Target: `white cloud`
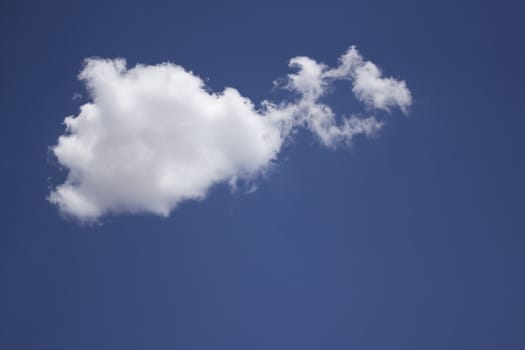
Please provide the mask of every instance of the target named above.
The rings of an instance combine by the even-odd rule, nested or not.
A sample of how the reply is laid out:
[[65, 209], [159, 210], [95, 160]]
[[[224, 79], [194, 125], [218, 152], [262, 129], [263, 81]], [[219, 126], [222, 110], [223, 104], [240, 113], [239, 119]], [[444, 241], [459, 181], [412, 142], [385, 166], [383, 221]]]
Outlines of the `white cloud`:
[[340, 58], [340, 66], [325, 72], [324, 77], [335, 79], [349, 79], [353, 80], [353, 91], [357, 99], [365, 104], [369, 107], [388, 111], [391, 107], [398, 106], [405, 114], [412, 103], [411, 94], [406, 85], [405, 81], [400, 81], [393, 78], [384, 78], [380, 69], [373, 63], [369, 61], [364, 61], [354, 45]]
[[238, 180], [253, 181], [271, 167], [290, 132], [297, 127], [306, 127], [316, 135], [322, 144], [331, 147], [350, 143], [353, 136], [360, 134], [371, 135], [381, 128], [382, 123], [374, 117], [362, 118], [355, 116], [344, 118], [339, 124], [329, 106], [319, 102], [320, 98], [327, 93], [329, 84], [336, 79], [353, 79], [353, 90], [357, 98], [369, 106], [385, 110], [396, 105], [405, 111], [410, 104], [410, 93], [403, 82], [383, 78], [372, 62], [364, 62], [353, 46], [341, 59], [340, 67], [332, 69], [307, 57], [295, 57], [290, 62], [290, 66], [298, 71], [288, 76], [284, 86], [298, 95], [295, 100], [276, 104], [264, 101], [258, 110], [251, 101], [232, 88], [227, 88], [219, 94], [210, 92], [199, 77], [174, 64], [164, 64], [149, 66], [139, 65], [127, 70], [125, 60], [88, 59], [79, 77], [87, 86], [92, 101], [81, 106], [79, 115], [65, 118], [67, 131], [51, 149], [58, 161], [68, 172], [66, 181], [52, 190], [48, 198], [50, 202], [57, 205], [62, 213], [84, 221], [91, 221], [109, 213], [132, 212], [146, 212], [166, 216], [183, 200], [204, 198], [210, 187], [217, 183], [230, 182], [233, 187]]

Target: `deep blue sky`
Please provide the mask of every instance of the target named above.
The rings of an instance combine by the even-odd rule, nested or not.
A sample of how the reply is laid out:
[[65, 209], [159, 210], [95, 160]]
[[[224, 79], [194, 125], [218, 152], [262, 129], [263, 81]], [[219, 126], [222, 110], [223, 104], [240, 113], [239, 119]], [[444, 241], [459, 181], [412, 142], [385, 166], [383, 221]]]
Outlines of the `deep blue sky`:
[[[1, 1], [0, 8], [0, 88], [3, 198], [0, 243], [0, 349], [130, 350], [135, 349], [348, 350], [525, 349], [525, 219], [523, 84], [525, 80], [522, 7], [518, 2], [399, 1], [241, 2], [166, 1], [82, 2]], [[65, 175], [50, 160], [47, 149], [64, 130], [63, 118], [78, 111], [79, 102], [71, 100], [74, 92], [85, 93], [76, 77], [85, 56], [126, 57], [130, 64], [173, 61], [207, 78], [215, 90], [232, 85], [257, 102], [272, 97], [272, 80], [287, 73], [287, 59], [303, 54], [332, 65], [343, 51], [352, 43], [389, 74], [406, 80], [415, 100], [408, 119], [395, 111], [378, 139], [359, 139], [351, 150], [327, 151], [306, 133], [285, 149], [276, 172], [259, 183], [259, 191], [248, 195], [231, 193], [226, 186], [215, 187], [205, 201], [185, 203], [166, 220], [150, 215], [109, 217], [102, 226], [83, 226], [62, 219], [55, 208], [45, 201], [50, 184], [58, 184]], [[358, 112], [352, 96], [341, 89], [331, 98], [338, 112]]]

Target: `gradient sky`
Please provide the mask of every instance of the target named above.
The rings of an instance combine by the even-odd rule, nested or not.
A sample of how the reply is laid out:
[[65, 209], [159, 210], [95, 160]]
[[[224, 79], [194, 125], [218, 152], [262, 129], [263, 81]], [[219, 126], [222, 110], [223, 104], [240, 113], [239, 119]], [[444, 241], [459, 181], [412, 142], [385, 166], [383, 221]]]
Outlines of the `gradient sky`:
[[[135, 1], [7, 1], [0, 3], [0, 102], [2, 119], [2, 182], [4, 186], [0, 243], [0, 349], [132, 350], [137, 349], [348, 350], [525, 349], [525, 222], [523, 83], [525, 79], [522, 5], [517, 1], [323, 1], [319, 2]], [[304, 54], [331, 65], [352, 44], [390, 75], [406, 81], [414, 99], [408, 118], [393, 110], [377, 138], [357, 138], [350, 149], [329, 150], [303, 131], [283, 149], [274, 173], [257, 182], [258, 190], [251, 194], [232, 193], [227, 185], [215, 186], [205, 200], [185, 202], [166, 219], [150, 214], [109, 216], [99, 225], [83, 225], [64, 219], [45, 197], [66, 176], [47, 151], [64, 131], [63, 117], [76, 113], [88, 96], [77, 76], [86, 57], [126, 58], [129, 64], [175, 62], [207, 79], [208, 86], [217, 91], [232, 85], [256, 102], [281, 94], [272, 89], [273, 80], [290, 72], [286, 64], [291, 57]], [[338, 113], [359, 112], [361, 108], [343, 87], [330, 96], [330, 103]], [[84, 99], [72, 99], [79, 92]]]

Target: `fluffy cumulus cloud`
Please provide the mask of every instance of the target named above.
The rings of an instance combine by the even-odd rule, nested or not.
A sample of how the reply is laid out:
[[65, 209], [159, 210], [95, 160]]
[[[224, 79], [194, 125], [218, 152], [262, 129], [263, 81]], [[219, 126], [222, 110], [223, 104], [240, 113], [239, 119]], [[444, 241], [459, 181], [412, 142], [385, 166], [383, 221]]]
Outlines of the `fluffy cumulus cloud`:
[[210, 92], [200, 77], [175, 64], [167, 63], [151, 66], [139, 65], [128, 69], [124, 60], [88, 59], [79, 77], [85, 84], [91, 98], [89, 103], [82, 105], [78, 115], [65, 117], [66, 132], [51, 149], [58, 162], [68, 173], [65, 182], [53, 188], [48, 198], [63, 214], [84, 221], [93, 221], [109, 213], [135, 213], [144, 212], [167, 216], [181, 201], [204, 198], [214, 184], [228, 182], [233, 185], [238, 181], [253, 182], [274, 164], [283, 145], [296, 128], [308, 128], [322, 144], [332, 148], [349, 143], [357, 134], [372, 135], [381, 128], [382, 122], [373, 116], [365, 117], [352, 116], [338, 119], [330, 107], [320, 101], [329, 91], [334, 80], [350, 80], [355, 97], [367, 106], [367, 111], [397, 107], [406, 112], [411, 103], [411, 96], [405, 82], [383, 77], [378, 67], [371, 62], [365, 61], [354, 46], [341, 57], [338, 67], [331, 68], [308, 57], [295, 57], [290, 60], [290, 66], [295, 72], [287, 76], [282, 86], [294, 94], [290, 100], [277, 103], [263, 101], [259, 107], [232, 87], [216, 93]]

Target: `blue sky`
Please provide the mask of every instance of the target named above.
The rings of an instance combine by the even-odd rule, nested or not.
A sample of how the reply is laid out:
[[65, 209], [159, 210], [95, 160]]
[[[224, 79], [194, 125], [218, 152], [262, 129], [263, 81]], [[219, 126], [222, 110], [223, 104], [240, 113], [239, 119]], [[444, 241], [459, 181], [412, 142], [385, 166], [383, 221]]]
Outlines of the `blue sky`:
[[[227, 2], [67, 2], [5, 1], [0, 4], [0, 97], [3, 117], [2, 142], [4, 192], [0, 260], [0, 348], [5, 349], [413, 349], [525, 349], [524, 213], [525, 175], [522, 107], [523, 81], [522, 5], [515, 2], [324, 1], [320, 3], [266, 1], [255, 4]], [[395, 104], [388, 113], [357, 102], [350, 81], [333, 81], [332, 93], [322, 99], [338, 115], [373, 114], [385, 123], [376, 135], [351, 137], [351, 146], [326, 147], [308, 128], [300, 128], [280, 149], [271, 173], [249, 180], [258, 187], [254, 193], [233, 192], [227, 184], [214, 185], [203, 200], [183, 201], [167, 218], [148, 213], [105, 215], [95, 225], [65, 217], [45, 198], [65, 180], [68, 168], [60, 167], [50, 148], [64, 132], [64, 117], [79, 114], [79, 106], [91, 100], [78, 76], [86, 57], [126, 58], [128, 67], [173, 62], [201, 77], [210, 91], [220, 92], [229, 85], [258, 105], [262, 100], [291, 101], [294, 91], [275, 89], [272, 82], [294, 72], [287, 65], [292, 57], [307, 56], [334, 68], [349, 46], [356, 45], [364, 58], [378, 64], [385, 76], [405, 81], [413, 98], [406, 117]]]

